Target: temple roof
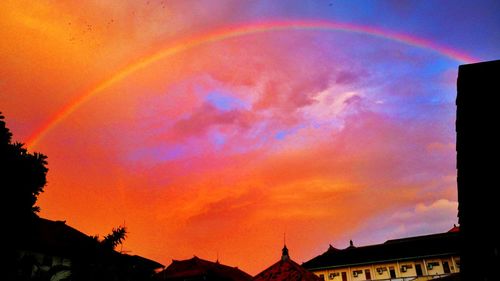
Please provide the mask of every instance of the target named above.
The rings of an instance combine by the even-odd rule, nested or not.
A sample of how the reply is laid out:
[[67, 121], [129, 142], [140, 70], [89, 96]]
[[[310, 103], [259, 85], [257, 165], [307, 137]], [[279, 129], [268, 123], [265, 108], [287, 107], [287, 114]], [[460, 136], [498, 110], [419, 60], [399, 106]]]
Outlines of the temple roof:
[[288, 250], [285, 245], [282, 251], [282, 256], [280, 260], [254, 277], [253, 281], [263, 281], [267, 280], [280, 281], [284, 280], [289, 281], [321, 281], [322, 279], [307, 270], [292, 260], [291, 260], [289, 256]]
[[163, 271], [159, 273], [160, 279], [165, 280], [185, 280], [187, 277], [190, 280], [215, 280], [240, 281], [238, 280], [247, 281], [252, 280], [251, 276], [236, 267], [232, 267], [215, 262], [208, 261], [194, 256], [193, 258], [185, 260], [173, 260], [171, 264]]

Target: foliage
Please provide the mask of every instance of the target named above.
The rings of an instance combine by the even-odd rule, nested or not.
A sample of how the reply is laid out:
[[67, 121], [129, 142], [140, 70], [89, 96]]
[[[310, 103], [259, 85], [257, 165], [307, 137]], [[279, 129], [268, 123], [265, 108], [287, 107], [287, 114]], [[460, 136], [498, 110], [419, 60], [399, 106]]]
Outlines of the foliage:
[[[47, 165], [46, 156], [40, 153], [30, 153], [21, 142], [12, 142], [12, 134], [6, 126], [3, 115], [0, 112], [0, 187], [4, 200], [8, 202], [8, 210], [11, 218], [19, 220], [24, 220], [35, 215], [40, 209], [36, 204], [38, 195], [43, 191], [46, 184]], [[6, 203], [1, 206], [7, 206]]]
[[5, 267], [3, 274], [7, 280], [15, 280], [22, 279], [23, 272], [27, 272], [29, 277], [31, 273], [30, 260], [21, 261], [17, 260], [19, 249], [23, 248], [25, 243], [31, 239], [32, 228], [37, 218], [36, 214], [40, 209], [36, 204], [38, 195], [42, 192], [46, 184], [47, 165], [46, 156], [39, 153], [31, 153], [25, 148], [23, 143], [12, 141], [12, 133], [7, 127], [1, 112], [0, 113], [0, 190], [1, 194], [0, 211], [4, 215], [5, 221], [5, 226], [4, 239], [7, 243], [3, 250], [1, 255], [2, 261], [6, 260]]
[[127, 235], [127, 231], [125, 226], [120, 226], [116, 228], [113, 228], [111, 233], [105, 236], [101, 243], [105, 248], [111, 249], [115, 249], [118, 245], [122, 244]]

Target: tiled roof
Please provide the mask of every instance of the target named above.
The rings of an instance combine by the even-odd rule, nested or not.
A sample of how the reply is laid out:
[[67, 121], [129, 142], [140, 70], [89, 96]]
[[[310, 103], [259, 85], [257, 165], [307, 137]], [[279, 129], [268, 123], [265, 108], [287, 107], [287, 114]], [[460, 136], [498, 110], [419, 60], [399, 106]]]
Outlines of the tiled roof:
[[390, 240], [386, 241], [385, 243], [360, 247], [349, 247], [343, 250], [336, 249], [330, 246], [328, 250], [322, 254], [304, 263], [303, 266], [308, 269], [331, 268], [352, 265], [357, 265], [389, 261], [409, 259], [419, 257], [425, 257], [440, 256], [452, 254], [458, 254], [459, 248], [459, 232], [448, 232], [444, 233]]
[[253, 281], [265, 281], [269, 280], [278, 281], [321, 281], [322, 279], [307, 270], [292, 260], [290, 259], [282, 259], [271, 266], [254, 277]]
[[232, 267], [215, 262], [211, 262], [194, 256], [193, 258], [186, 260], [173, 260], [171, 264], [163, 271], [158, 274], [159, 280], [204, 280], [237, 281], [248, 281], [252, 280], [250, 275], [235, 267]]

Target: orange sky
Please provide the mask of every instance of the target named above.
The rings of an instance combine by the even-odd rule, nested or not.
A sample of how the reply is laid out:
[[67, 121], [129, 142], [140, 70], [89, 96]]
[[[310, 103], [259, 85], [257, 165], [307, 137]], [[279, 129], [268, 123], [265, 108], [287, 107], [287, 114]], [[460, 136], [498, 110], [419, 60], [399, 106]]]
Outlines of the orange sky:
[[[460, 62], [429, 48], [422, 48], [374, 36], [329, 30], [282, 30], [243, 35], [193, 47], [155, 62], [128, 74], [89, 98], [43, 136], [30, 150], [47, 154], [49, 163], [48, 184], [38, 200], [42, 217], [60, 220], [90, 235], [105, 235], [114, 227], [125, 224], [130, 232], [122, 249], [168, 264], [173, 259], [199, 257], [215, 261], [218, 252], [221, 262], [255, 274], [269, 266], [279, 257], [285, 231], [291, 257], [300, 263], [322, 253], [331, 243], [340, 248], [346, 247], [350, 238], [357, 244], [378, 243], [392, 238], [446, 231], [456, 222], [456, 192], [454, 108], [456, 69]], [[4, 1], [0, 6], [0, 108], [16, 140], [25, 142], [65, 107], [131, 64], [181, 40], [223, 28], [284, 18], [288, 20], [320, 19], [324, 21], [349, 22], [348, 17], [301, 14], [298, 2], [287, 9], [226, 1], [211, 5], [186, 1], [89, 1], [85, 4], [61, 1]], [[423, 30], [411, 35], [432, 41], [432, 32]], [[351, 23], [368, 26], [367, 19], [357, 21], [353, 14]], [[400, 28], [394, 32], [405, 33], [411, 26]]]

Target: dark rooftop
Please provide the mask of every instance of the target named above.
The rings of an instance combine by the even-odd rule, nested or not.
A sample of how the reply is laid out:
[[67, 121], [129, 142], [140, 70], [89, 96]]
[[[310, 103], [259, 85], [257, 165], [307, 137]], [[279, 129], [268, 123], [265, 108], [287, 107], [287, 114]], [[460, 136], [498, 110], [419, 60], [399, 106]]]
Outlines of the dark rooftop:
[[304, 263], [303, 266], [308, 269], [315, 269], [367, 264], [379, 262], [385, 262], [399, 260], [405, 260], [414, 258], [431, 257], [435, 257], [453, 254], [458, 254], [459, 248], [459, 232], [457, 231], [443, 233], [405, 238], [389, 240], [384, 243], [359, 247], [350, 246], [343, 250], [336, 249], [330, 245], [327, 251], [320, 255]]
[[193, 258], [186, 260], [173, 260], [171, 264], [163, 271], [158, 274], [158, 279], [163, 280], [204, 280], [237, 281], [241, 280], [244, 281], [248, 281], [252, 280], [251, 276], [236, 267], [232, 267], [215, 262], [208, 261], [194, 256]]
[[157, 269], [162, 268], [165, 266], [153, 260], [145, 258], [141, 256], [135, 255], [121, 254], [122, 259], [126, 260], [130, 264], [138, 268], [149, 270], [153, 270]]
[[286, 281], [290, 280], [299, 281], [317, 281], [322, 280], [317, 276], [307, 270], [292, 260], [288, 259], [289, 260], [280, 260], [265, 270], [254, 277], [254, 281], [264, 281], [268, 280], [279, 281]]
[[288, 250], [285, 245], [282, 251], [282, 256], [280, 260], [254, 277], [253, 281], [265, 281], [269, 280], [278, 281], [318, 281], [323, 280], [307, 270], [292, 260], [291, 260], [289, 256]]
[[67, 257], [71, 257], [88, 253], [94, 250], [98, 247], [98, 242], [87, 235], [66, 224], [65, 221], [53, 221], [43, 218], [39, 218], [33, 221], [29, 232], [17, 247], [20, 250], [38, 252], [47, 254]]
[[113, 250], [104, 249], [98, 241], [74, 228], [66, 224], [66, 221], [54, 221], [42, 218], [36, 218], [30, 226], [28, 233], [22, 238], [16, 246], [17, 250], [42, 253], [48, 255], [70, 258], [94, 257], [96, 256], [103, 257], [103, 255], [108, 255], [137, 268], [151, 270], [157, 269], [163, 267], [163, 265], [155, 261], [136, 255], [132, 255], [122, 254]]

